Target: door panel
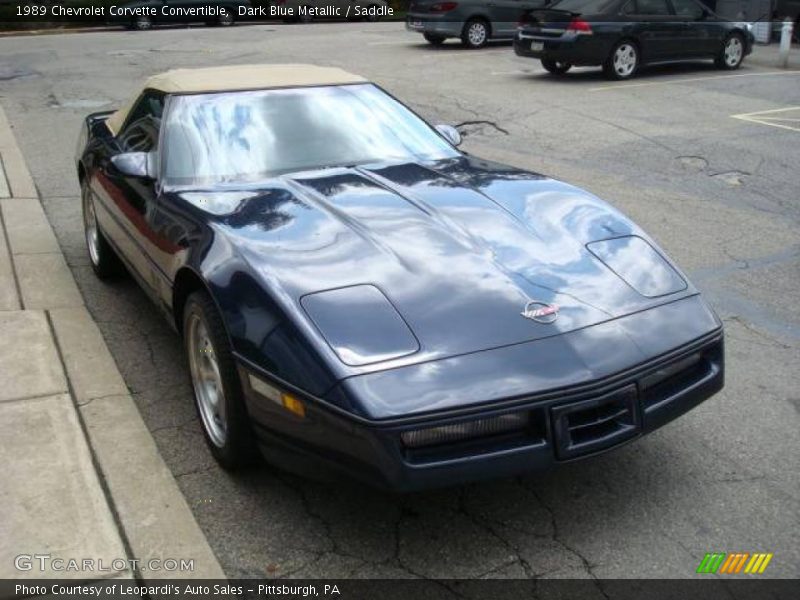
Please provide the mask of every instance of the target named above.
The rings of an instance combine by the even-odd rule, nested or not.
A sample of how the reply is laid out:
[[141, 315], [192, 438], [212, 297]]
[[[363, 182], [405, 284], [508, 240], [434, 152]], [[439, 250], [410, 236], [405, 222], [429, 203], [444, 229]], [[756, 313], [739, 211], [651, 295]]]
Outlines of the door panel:
[[719, 43], [716, 39], [718, 24], [714, 24], [715, 16], [708, 14], [704, 17], [704, 7], [700, 6], [695, 0], [670, 0], [676, 16], [676, 21], [682, 24], [679, 36], [676, 40], [672, 52], [673, 56], [677, 58], [688, 58], [715, 54]]
[[683, 31], [684, 24], [676, 22], [667, 0], [633, 0], [626, 7], [629, 18], [633, 25], [632, 29], [642, 46], [641, 50], [645, 61], [667, 60], [672, 57], [677, 47], [677, 42]]

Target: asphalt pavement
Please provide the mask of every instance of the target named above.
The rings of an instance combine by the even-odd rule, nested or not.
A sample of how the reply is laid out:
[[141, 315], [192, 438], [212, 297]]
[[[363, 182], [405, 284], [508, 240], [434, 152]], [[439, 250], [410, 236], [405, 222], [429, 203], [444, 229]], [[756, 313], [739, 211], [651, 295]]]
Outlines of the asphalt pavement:
[[[768, 60], [750, 60], [736, 73], [717, 71], [709, 64], [658, 67], [625, 84], [607, 82], [597, 70], [579, 69], [562, 79], [547, 75], [536, 62], [516, 58], [507, 44], [469, 52], [452, 43], [434, 49], [396, 23], [337, 24], [298, 26], [263, 25], [224, 29], [169, 29], [142, 33], [116, 32], [0, 38], [0, 98], [30, 168], [62, 250], [149, 430], [227, 575], [234, 577], [691, 577], [706, 552], [774, 552], [765, 577], [800, 577], [800, 307], [800, 70], [775, 70]], [[727, 382], [725, 390], [676, 422], [617, 451], [542, 474], [403, 496], [389, 496], [350, 482], [318, 483], [266, 467], [233, 477], [217, 467], [206, 450], [194, 411], [181, 343], [130, 279], [101, 284], [92, 274], [84, 248], [74, 154], [79, 124], [86, 113], [119, 105], [145, 76], [170, 68], [258, 62], [307, 62], [337, 66], [368, 76], [433, 121], [460, 125], [468, 152], [532, 169], [583, 186], [627, 212], [656, 238], [707, 296], [726, 324]]]

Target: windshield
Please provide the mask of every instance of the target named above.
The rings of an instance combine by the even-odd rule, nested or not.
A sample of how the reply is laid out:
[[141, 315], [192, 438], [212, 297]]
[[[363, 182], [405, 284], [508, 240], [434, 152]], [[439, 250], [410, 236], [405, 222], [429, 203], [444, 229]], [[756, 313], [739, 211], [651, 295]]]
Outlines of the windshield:
[[255, 181], [282, 173], [341, 165], [351, 165], [388, 160], [401, 161], [452, 158], [459, 154], [428, 125], [404, 106], [373, 84], [352, 85], [177, 96], [173, 97], [165, 127], [164, 179], [168, 185], [203, 185]]

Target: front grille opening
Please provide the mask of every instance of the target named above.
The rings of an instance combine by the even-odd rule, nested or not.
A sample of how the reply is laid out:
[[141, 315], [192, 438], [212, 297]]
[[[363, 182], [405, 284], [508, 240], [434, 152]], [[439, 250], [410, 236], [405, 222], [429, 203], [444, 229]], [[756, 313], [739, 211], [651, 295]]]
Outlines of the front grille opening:
[[577, 413], [569, 417], [569, 429], [572, 442], [578, 446], [599, 438], [604, 438], [616, 432], [622, 427], [633, 425], [631, 412], [625, 407], [620, 408], [616, 405], [610, 404], [603, 407]]
[[544, 416], [541, 410], [531, 410], [526, 412], [510, 413], [486, 418], [447, 424], [439, 426], [401, 432], [400, 437], [406, 458], [413, 463], [424, 463], [455, 459], [505, 450], [512, 448], [545, 443], [545, 429]]
[[602, 397], [568, 404], [552, 408], [554, 442], [558, 458], [566, 459], [597, 451], [618, 443], [635, 435], [639, 428], [638, 396], [636, 386], [630, 385], [622, 389]]
[[711, 348], [687, 356], [661, 368], [641, 379], [641, 386], [643, 394], [643, 404], [646, 409], [670, 400], [675, 396], [700, 383], [714, 373], [716, 364], [719, 364], [721, 357], [721, 345], [716, 345]]

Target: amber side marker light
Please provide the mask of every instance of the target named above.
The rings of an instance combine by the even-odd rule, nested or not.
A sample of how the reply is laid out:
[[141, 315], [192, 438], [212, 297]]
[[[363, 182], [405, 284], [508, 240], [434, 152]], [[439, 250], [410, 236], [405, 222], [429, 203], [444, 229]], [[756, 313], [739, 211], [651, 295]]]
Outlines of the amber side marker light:
[[305, 418], [306, 415], [304, 403], [294, 395], [280, 391], [263, 380], [251, 374], [248, 374], [248, 380], [251, 388], [259, 394], [277, 404], [301, 418]]
[[281, 398], [283, 407], [293, 413], [302, 418], [305, 418], [305, 405], [296, 397], [286, 393], [282, 393]]

